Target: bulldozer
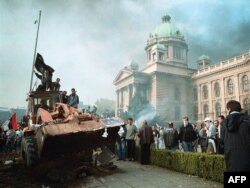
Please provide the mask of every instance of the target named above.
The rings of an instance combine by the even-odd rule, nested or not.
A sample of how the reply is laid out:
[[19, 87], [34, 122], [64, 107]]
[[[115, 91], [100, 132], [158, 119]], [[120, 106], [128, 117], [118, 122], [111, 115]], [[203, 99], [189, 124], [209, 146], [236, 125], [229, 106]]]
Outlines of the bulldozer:
[[106, 151], [106, 156], [108, 155], [110, 160], [115, 156], [113, 153], [116, 141], [118, 137], [118, 132], [120, 128], [125, 122], [121, 119], [116, 117], [102, 118], [90, 113], [79, 112], [78, 109], [71, 107], [66, 104], [62, 103], [62, 92], [58, 91], [31, 91], [28, 95], [28, 105], [27, 116], [24, 117], [26, 125], [21, 143], [21, 154], [25, 164], [28, 167], [35, 166], [44, 161], [52, 160], [79, 152], [84, 153], [86, 160], [92, 157], [93, 151], [98, 148], [101, 148]]

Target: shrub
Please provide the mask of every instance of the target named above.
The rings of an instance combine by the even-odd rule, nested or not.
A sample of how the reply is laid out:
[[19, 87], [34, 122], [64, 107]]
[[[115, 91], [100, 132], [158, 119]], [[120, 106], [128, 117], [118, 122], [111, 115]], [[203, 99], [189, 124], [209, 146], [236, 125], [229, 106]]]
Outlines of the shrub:
[[[197, 176], [211, 180], [219, 182], [223, 182], [224, 178], [225, 165], [224, 156], [222, 155], [209, 154], [203, 153], [181, 152], [177, 151], [163, 150], [151, 149], [151, 154], [150, 158], [151, 164], [162, 167], [170, 169], [176, 171], [188, 174]], [[139, 160], [140, 158], [140, 149], [141, 148], [137, 147], [136, 152], [136, 159]]]

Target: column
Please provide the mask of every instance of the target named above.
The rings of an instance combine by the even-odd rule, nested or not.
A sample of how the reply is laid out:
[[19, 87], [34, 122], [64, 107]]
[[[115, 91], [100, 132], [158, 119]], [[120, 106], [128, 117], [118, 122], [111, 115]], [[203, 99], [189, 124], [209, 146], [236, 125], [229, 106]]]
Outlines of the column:
[[238, 101], [240, 101], [239, 94], [240, 96], [240, 91], [239, 86], [240, 82], [239, 84], [239, 74], [237, 74], [235, 79], [233, 80], [235, 80], [234, 85], [235, 83], [235, 89], [234, 90], [237, 102]]
[[208, 84], [208, 93], [209, 91], [208, 95], [209, 105], [208, 103], [209, 109], [210, 118], [213, 119], [214, 117], [213, 107], [212, 100], [212, 89], [213, 91], [212, 87], [213, 89], [212, 84], [213, 84], [212, 81]]
[[121, 115], [119, 113], [119, 104], [120, 104], [119, 100], [120, 96], [119, 97], [120, 91], [121, 90], [116, 90], [116, 96], [117, 94], [116, 102], [116, 106], [115, 115], [117, 116]]
[[200, 120], [201, 123], [202, 119], [202, 106], [201, 102], [202, 98], [202, 91], [201, 84], [199, 84], [197, 88], [197, 93], [198, 91], [197, 96], [198, 103], [197, 101], [198, 107], [198, 122]]
[[220, 84], [221, 82], [220, 87], [220, 96], [222, 100], [221, 101], [221, 113], [224, 115], [226, 115], [226, 105], [225, 101], [226, 103], [225, 99], [226, 101], [225, 97], [226, 99], [225, 84], [225, 78], [222, 78]]

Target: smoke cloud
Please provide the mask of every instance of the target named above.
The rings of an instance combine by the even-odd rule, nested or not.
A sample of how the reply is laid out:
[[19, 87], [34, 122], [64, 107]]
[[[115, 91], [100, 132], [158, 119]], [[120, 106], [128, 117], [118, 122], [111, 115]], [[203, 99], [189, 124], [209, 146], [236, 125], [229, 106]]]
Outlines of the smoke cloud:
[[215, 0], [193, 1], [186, 1], [162, 0], [158, 1], [130, 0], [124, 0], [118, 1], [114, 0], [88, 1], [76, 0], [72, 1], [66, 0], [48, 0], [38, 1], [28, 0], [24, 2], [17, 0], [1, 0], [0, 5], [0, 42], [0, 88], [1, 92], [0, 97], [0, 106], [9, 107], [26, 106], [25, 98], [29, 88], [37, 25], [33, 24], [38, 15], [38, 11], [42, 9], [42, 17], [37, 50], [43, 57], [46, 63], [55, 69], [54, 78], [61, 77], [61, 89], [70, 91], [74, 86], [83, 104], [93, 104], [98, 98], [105, 98], [115, 100], [115, 88], [112, 83], [119, 71], [133, 60], [139, 64], [142, 69], [146, 64], [146, 55], [144, 49], [150, 32], [161, 23], [161, 17], [167, 13], [172, 17], [171, 21], [179, 28], [189, 46], [189, 65], [195, 68], [198, 57], [203, 54], [208, 55], [214, 63], [248, 51], [250, 47], [249, 35], [250, 23], [248, 1], [219, 1]]

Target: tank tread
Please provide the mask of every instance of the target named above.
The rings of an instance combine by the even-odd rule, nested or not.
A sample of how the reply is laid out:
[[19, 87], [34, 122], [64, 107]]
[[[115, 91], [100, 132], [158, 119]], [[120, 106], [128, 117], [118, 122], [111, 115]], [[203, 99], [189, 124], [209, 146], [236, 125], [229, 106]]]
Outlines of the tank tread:
[[22, 139], [21, 149], [22, 153], [22, 157], [24, 161], [26, 166], [29, 167], [36, 166], [38, 164], [39, 160], [37, 144], [35, 138], [33, 136], [29, 136]]

